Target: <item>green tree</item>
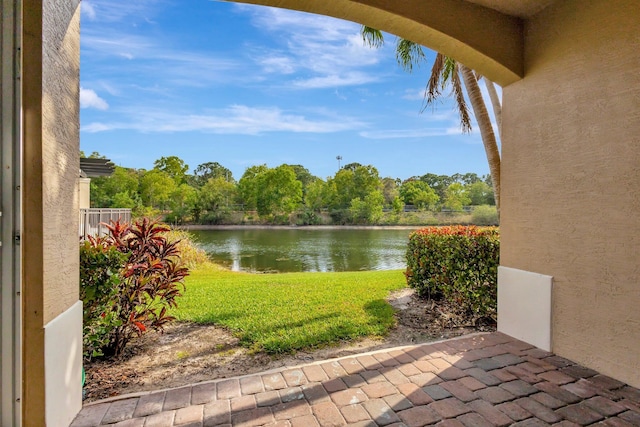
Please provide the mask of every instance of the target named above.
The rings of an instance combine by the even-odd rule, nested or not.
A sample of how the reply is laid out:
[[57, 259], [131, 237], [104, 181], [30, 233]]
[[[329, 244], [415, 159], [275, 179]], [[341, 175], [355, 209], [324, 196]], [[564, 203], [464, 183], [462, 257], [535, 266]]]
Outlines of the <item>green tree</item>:
[[135, 200], [137, 196], [139, 184], [139, 178], [137, 172], [133, 169], [124, 168], [116, 165], [112, 176], [92, 178], [90, 183], [91, 203], [93, 207], [102, 207], [125, 208], [128, 206], [121, 206], [122, 199], [114, 200], [117, 193], [128, 193], [131, 198]]
[[451, 184], [447, 189], [443, 205], [446, 208], [457, 212], [463, 210], [463, 206], [467, 206], [471, 201], [464, 186], [461, 184], [456, 182]]
[[170, 156], [166, 157], [162, 157], [154, 162], [154, 169], [156, 169], [165, 172], [170, 178], [174, 180], [177, 185], [181, 184], [185, 181], [187, 170], [188, 172], [189, 167], [183, 160], [176, 156]]
[[328, 200], [327, 202], [328, 194], [328, 187], [326, 182], [320, 179], [318, 179], [307, 185], [306, 192], [304, 195], [304, 201], [306, 208], [316, 212], [320, 212], [320, 210], [328, 205]]
[[484, 205], [490, 205], [494, 204], [494, 200], [492, 188], [486, 183], [482, 181], [478, 181], [471, 184], [465, 186], [470, 199], [470, 204], [475, 206]]
[[436, 192], [424, 182], [412, 180], [414, 181], [408, 181], [403, 184], [400, 189], [400, 195], [404, 201], [405, 204], [413, 205], [420, 209], [433, 209], [439, 201], [440, 199]]
[[91, 179], [90, 184], [90, 201], [91, 207], [96, 208], [107, 208], [112, 206], [112, 201], [113, 195], [108, 195], [105, 188], [105, 184], [110, 177], [97, 177]]
[[139, 201], [133, 198], [128, 191], [123, 191], [125, 192], [120, 192], [115, 194], [111, 200], [111, 205], [115, 208], [119, 208], [136, 209], [139, 205]]
[[481, 181], [481, 178], [475, 173], [465, 173], [461, 178], [462, 183], [466, 184], [467, 185], [473, 184], [479, 181]]
[[386, 177], [381, 180], [382, 184], [382, 193], [384, 198], [384, 202], [386, 206], [392, 205], [395, 199], [399, 196], [400, 180], [396, 178]]
[[310, 184], [315, 181], [319, 178], [311, 174], [309, 170], [301, 165], [286, 165], [284, 166], [289, 166], [294, 172], [296, 176], [296, 179], [302, 183], [304, 189]]
[[210, 178], [200, 189], [199, 194], [199, 199], [193, 216], [197, 215], [199, 220], [202, 211], [206, 212], [203, 217], [204, 222], [210, 224], [218, 224], [227, 221], [230, 216], [232, 210], [232, 206], [237, 196], [237, 185], [233, 182], [227, 181], [226, 176], [218, 176]]
[[172, 179], [170, 175], [163, 171], [156, 169], [152, 169], [151, 171], [145, 172], [140, 181], [140, 192], [143, 204], [146, 206], [153, 207], [163, 210], [165, 210], [168, 206], [171, 196], [176, 189], [176, 182]]
[[425, 183], [436, 192], [441, 201], [444, 199], [446, 191], [449, 185], [456, 181], [450, 176], [446, 175], [439, 175], [431, 173], [426, 174], [421, 176], [419, 180]]
[[198, 165], [194, 172], [193, 180], [195, 185], [199, 187], [203, 186], [207, 183], [209, 179], [214, 178], [222, 178], [228, 182], [235, 182], [231, 171], [217, 162], [209, 162]]
[[238, 192], [241, 200], [246, 210], [253, 210], [257, 208], [257, 199], [259, 190], [257, 177], [268, 169], [266, 164], [252, 166], [246, 169], [242, 177], [238, 183]]
[[352, 162], [343, 166], [342, 169], [344, 169], [354, 171], [359, 167], [364, 166], [361, 164], [356, 162]]
[[302, 183], [296, 179], [296, 175], [293, 169], [287, 165], [281, 165], [279, 167], [267, 170], [257, 176], [258, 185], [257, 204], [257, 208], [258, 214], [262, 217], [273, 219], [287, 215], [295, 211], [300, 205], [302, 201]]
[[379, 190], [373, 190], [363, 198], [359, 197], [351, 200], [349, 211], [351, 215], [353, 223], [360, 224], [373, 224], [377, 222], [382, 218], [383, 212], [384, 197]]
[[224, 209], [229, 210], [235, 199], [236, 195], [236, 186], [234, 183], [227, 181], [225, 177], [220, 176], [210, 178], [201, 189], [200, 195], [201, 205], [204, 210], [209, 211], [215, 211]]
[[170, 222], [177, 223], [183, 223], [191, 214], [195, 214], [195, 210], [199, 195], [197, 190], [186, 183], [182, 183], [173, 190], [170, 195], [170, 207], [172, 212], [170, 218]]
[[337, 172], [336, 175], [328, 180], [328, 184], [330, 187], [330, 203], [332, 208], [337, 209], [348, 209], [352, 200], [359, 198], [363, 200], [367, 195], [373, 191], [380, 191], [381, 183], [377, 169], [370, 165], [364, 166], [357, 164], [352, 164], [346, 166]]
[[397, 197], [393, 200], [392, 205], [393, 212], [396, 214], [399, 214], [404, 210], [405, 204], [403, 200], [399, 195], [398, 197]]

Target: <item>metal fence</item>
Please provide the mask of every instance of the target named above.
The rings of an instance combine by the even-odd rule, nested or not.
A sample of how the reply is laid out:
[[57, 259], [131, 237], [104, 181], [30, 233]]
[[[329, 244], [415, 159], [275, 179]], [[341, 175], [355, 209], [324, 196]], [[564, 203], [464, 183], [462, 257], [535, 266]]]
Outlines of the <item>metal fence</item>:
[[108, 233], [105, 223], [109, 225], [110, 221], [117, 221], [119, 218], [121, 222], [131, 223], [131, 209], [90, 208], [88, 209], [80, 209], [79, 235], [83, 240], [89, 235], [103, 235]]

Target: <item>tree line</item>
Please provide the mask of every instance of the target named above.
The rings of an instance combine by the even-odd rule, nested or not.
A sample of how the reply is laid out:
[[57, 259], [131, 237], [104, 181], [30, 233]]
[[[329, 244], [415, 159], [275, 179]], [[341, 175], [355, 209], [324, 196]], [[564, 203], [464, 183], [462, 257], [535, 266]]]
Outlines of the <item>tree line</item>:
[[[225, 224], [239, 222], [234, 213], [241, 212], [263, 223], [280, 224], [297, 223], [303, 225], [325, 223], [322, 218], [330, 217], [332, 224], [377, 224], [384, 215], [402, 215], [405, 211], [460, 212], [469, 206], [495, 205], [490, 176], [479, 176], [474, 173], [443, 175], [429, 173], [404, 180], [390, 177], [381, 178], [375, 166], [350, 163], [339, 169], [334, 176], [323, 179], [313, 175], [304, 166], [284, 164], [271, 168], [264, 164], [248, 167], [237, 182], [230, 170], [217, 162], [201, 163], [189, 174], [189, 166], [176, 155], [158, 158], [151, 170], [117, 167], [111, 176], [91, 179], [91, 206], [103, 208], [131, 208], [136, 216], [164, 216], [166, 222], [176, 223]], [[97, 152], [90, 157], [101, 157]]]

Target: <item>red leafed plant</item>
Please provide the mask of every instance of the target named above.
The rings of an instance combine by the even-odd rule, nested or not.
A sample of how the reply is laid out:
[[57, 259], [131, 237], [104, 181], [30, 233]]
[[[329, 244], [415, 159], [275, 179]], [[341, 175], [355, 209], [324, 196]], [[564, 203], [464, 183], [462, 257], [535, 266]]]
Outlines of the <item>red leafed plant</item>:
[[[184, 288], [184, 279], [188, 274], [188, 269], [182, 265], [177, 247], [178, 241], [169, 242], [165, 236], [169, 228], [157, 222], [145, 218], [131, 225], [117, 221], [107, 225], [110, 234], [103, 237], [90, 237], [81, 250], [81, 295], [85, 304], [85, 357], [120, 355], [129, 341], [136, 336], [140, 336], [149, 329], [162, 330], [166, 323], [175, 319], [167, 313], [167, 308], [176, 308], [176, 299]], [[115, 250], [123, 255], [118, 271], [105, 272], [102, 276], [111, 278], [105, 281], [95, 280], [96, 272], [91, 265], [83, 265], [83, 259], [99, 260], [101, 253], [107, 254]], [[86, 253], [92, 253], [94, 257], [87, 257]], [[102, 281], [106, 289], [100, 289]], [[86, 352], [88, 344], [91, 351]], [[86, 312], [91, 307], [92, 313]]]

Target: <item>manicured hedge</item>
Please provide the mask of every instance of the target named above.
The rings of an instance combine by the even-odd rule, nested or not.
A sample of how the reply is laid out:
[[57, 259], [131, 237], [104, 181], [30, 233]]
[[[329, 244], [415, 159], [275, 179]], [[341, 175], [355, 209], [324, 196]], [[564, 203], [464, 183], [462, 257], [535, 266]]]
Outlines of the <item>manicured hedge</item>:
[[407, 269], [405, 273], [408, 285], [416, 290], [420, 296], [436, 300], [444, 300], [456, 306], [470, 315], [495, 317], [497, 301], [497, 268], [499, 264], [499, 231], [497, 227], [453, 226], [449, 227], [429, 227], [416, 231], [410, 235], [407, 253]]

